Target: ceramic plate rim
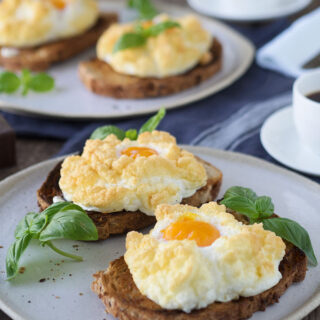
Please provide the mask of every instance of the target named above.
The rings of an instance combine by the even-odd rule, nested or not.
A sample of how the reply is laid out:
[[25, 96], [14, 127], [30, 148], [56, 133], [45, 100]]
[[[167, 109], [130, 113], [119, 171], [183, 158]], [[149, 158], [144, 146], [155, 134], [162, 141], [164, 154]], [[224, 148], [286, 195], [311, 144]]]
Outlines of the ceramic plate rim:
[[278, 110], [272, 114], [266, 119], [261, 128], [260, 133], [260, 140], [263, 147], [266, 151], [267, 153], [271, 155], [273, 159], [274, 159], [285, 166], [289, 168], [300, 172], [306, 174], [314, 176], [320, 176], [320, 168], [317, 172], [315, 171], [311, 171], [307, 169], [298, 168], [291, 164], [283, 161], [283, 160], [278, 158], [270, 149], [267, 145], [265, 137], [266, 131], [267, 126], [270, 125], [270, 121], [281, 113], [288, 112], [292, 111], [292, 104], [290, 104]]
[[[309, 188], [320, 193], [320, 185], [314, 182], [309, 179], [287, 169], [280, 167], [265, 160], [248, 155], [240, 153], [227, 151], [204, 147], [185, 145], [180, 146], [194, 153], [200, 153], [208, 156], [232, 159], [244, 163], [257, 166], [286, 176], [299, 182]], [[29, 167], [6, 178], [0, 182], [0, 190], [7, 187], [5, 185], [11, 185], [16, 182], [17, 182], [27, 175], [31, 174], [39, 168], [45, 167], [49, 164], [53, 165], [67, 156], [63, 156], [61, 157], [55, 158], [44, 161]], [[308, 301], [299, 308], [295, 310], [289, 315], [281, 320], [296, 320], [300, 319], [308, 314], [313, 310], [320, 305], [320, 292], [318, 292]], [[4, 302], [0, 298], [0, 308], [7, 314], [15, 320], [30, 320], [19, 315]]]
[[[219, 12], [214, 14], [212, 13], [207, 13], [209, 16], [229, 21], [240, 22], [254, 22], [258, 21], [269, 20], [291, 15], [302, 10], [309, 5], [312, 1], [313, 0], [296, 0], [296, 3], [294, 4], [288, 9], [287, 10], [283, 9], [280, 13], [276, 14], [268, 14], [262, 15], [264, 14], [253, 16], [255, 15], [241, 16], [224, 14], [219, 13]], [[204, 10], [200, 8], [196, 3], [195, 5], [195, 0], [187, 0], [189, 5], [195, 10], [199, 11], [200, 13], [204, 14]]]
[[[251, 41], [240, 33], [225, 24], [214, 19], [208, 18], [203, 15], [197, 14], [200, 18], [207, 23], [213, 23], [224, 29], [224, 33], [228, 34], [229, 37], [232, 38], [232, 42], [238, 45], [236, 46], [247, 53], [243, 55], [242, 63], [235, 68], [233, 72], [211, 87], [203, 89], [192, 95], [179, 98], [178, 102], [174, 101], [165, 105], [165, 109], [172, 109], [185, 106], [186, 105], [201, 100], [222, 90], [230, 85], [240, 78], [248, 70], [252, 63], [255, 55], [255, 47]], [[159, 101], [158, 105], [146, 108], [148, 109], [134, 111], [129, 111], [117, 114], [110, 114], [108, 115], [104, 113], [96, 114], [91, 116], [87, 114], [74, 114], [59, 112], [58, 114], [53, 111], [42, 111], [38, 109], [31, 109], [25, 110], [23, 107], [14, 105], [6, 102], [0, 98], [0, 106], [2, 110], [12, 113], [61, 119], [77, 120], [94, 119], [117, 119], [136, 116], [149, 114], [158, 111], [163, 106], [161, 103], [161, 98], [155, 98], [160, 100]], [[178, 11], [187, 13], [194, 12], [189, 8], [171, 4], [165, 4], [161, 1], [158, 6], [162, 9], [164, 5], [167, 11], [177, 12]]]

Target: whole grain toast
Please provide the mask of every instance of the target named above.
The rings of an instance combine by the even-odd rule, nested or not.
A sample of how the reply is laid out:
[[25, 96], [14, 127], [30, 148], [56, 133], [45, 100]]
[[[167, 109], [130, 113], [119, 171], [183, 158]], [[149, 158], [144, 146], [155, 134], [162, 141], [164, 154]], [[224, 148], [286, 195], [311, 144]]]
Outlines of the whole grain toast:
[[[190, 313], [186, 313], [180, 310], [166, 310], [149, 299], [141, 293], [135, 284], [123, 257], [116, 260], [111, 263], [106, 271], [100, 271], [93, 275], [95, 279], [91, 286], [92, 290], [97, 294], [104, 304], [107, 312], [111, 314], [120, 320], [188, 320], [192, 319], [203, 320], [240, 320], [250, 318], [255, 311], [264, 311], [267, 306], [276, 303], [289, 286], [295, 282], [299, 282], [304, 280], [307, 268], [307, 259], [304, 253], [300, 249], [285, 241], [286, 247], [286, 252], [284, 257], [280, 264], [279, 269], [282, 275], [282, 279], [273, 287], [257, 295], [250, 297], [241, 297], [237, 300], [222, 303], [220, 302], [215, 302], [202, 309], [194, 310]], [[241, 215], [235, 214], [236, 218], [244, 222]]]
[[211, 49], [212, 59], [206, 64], [199, 64], [191, 70], [181, 75], [166, 77], [161, 79], [155, 78], [141, 78], [129, 75], [121, 74], [113, 70], [111, 66], [105, 62], [97, 59], [81, 62], [79, 66], [79, 75], [81, 80], [88, 89], [97, 94], [108, 96], [120, 99], [135, 99], [157, 97], [164, 96], [180, 92], [195, 86], [208, 79], [220, 70], [222, 65], [222, 46], [218, 40], [214, 39]]
[[[154, 216], [148, 216], [140, 211], [130, 212], [124, 211], [104, 214], [100, 212], [87, 211], [88, 216], [93, 220], [98, 230], [99, 240], [107, 239], [110, 235], [121, 234], [134, 230], [138, 230], [154, 224], [156, 220]], [[182, 203], [194, 206], [200, 206], [205, 203], [214, 200], [218, 195], [222, 180], [222, 175], [221, 171], [210, 164], [200, 159], [197, 159], [202, 162], [206, 170], [208, 178], [206, 185], [200, 189], [191, 197], [183, 199]], [[59, 186], [61, 163], [60, 161], [49, 174], [47, 178], [38, 191], [37, 194], [38, 203], [41, 210], [45, 209], [53, 203], [53, 196], [62, 196], [62, 192]]]
[[102, 13], [100, 17], [95, 25], [84, 33], [76, 36], [48, 43], [35, 47], [18, 49], [18, 54], [11, 57], [5, 57], [1, 55], [1, 45], [0, 48], [0, 65], [6, 69], [16, 71], [23, 69], [29, 69], [33, 71], [42, 71], [48, 69], [52, 64], [66, 60], [80, 53], [86, 49], [96, 44], [97, 41], [101, 34], [113, 23], [117, 22], [117, 14], [113, 13]]

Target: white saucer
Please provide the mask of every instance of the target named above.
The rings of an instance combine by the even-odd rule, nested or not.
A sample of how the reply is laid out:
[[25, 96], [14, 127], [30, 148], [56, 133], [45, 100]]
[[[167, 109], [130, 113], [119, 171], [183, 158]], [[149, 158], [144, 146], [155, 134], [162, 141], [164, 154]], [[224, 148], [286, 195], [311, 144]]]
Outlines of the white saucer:
[[266, 151], [275, 159], [286, 166], [298, 171], [311, 175], [320, 176], [320, 156], [312, 152], [300, 143], [297, 131], [296, 130], [293, 119], [293, 110], [291, 105], [272, 114], [265, 122], [262, 127], [260, 135], [261, 142]]
[[250, 11], [246, 10], [232, 10], [228, 9], [225, 5], [222, 5], [224, 0], [217, 1], [207, 0], [188, 0], [189, 5], [195, 10], [201, 13], [225, 20], [243, 22], [254, 22], [274, 19], [282, 17], [291, 15], [301, 10], [311, 3], [311, 0], [292, 0], [282, 5], [275, 7], [270, 5], [266, 8], [253, 8]]

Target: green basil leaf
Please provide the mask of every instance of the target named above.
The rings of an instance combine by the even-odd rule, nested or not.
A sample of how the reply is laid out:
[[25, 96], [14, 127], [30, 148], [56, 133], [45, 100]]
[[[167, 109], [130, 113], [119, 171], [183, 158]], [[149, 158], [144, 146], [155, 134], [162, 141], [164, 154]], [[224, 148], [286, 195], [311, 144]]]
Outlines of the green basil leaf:
[[176, 28], [176, 27], [180, 27], [182, 26], [178, 23], [174, 21], [167, 20], [167, 21], [162, 22], [154, 25], [148, 28], [143, 30], [142, 32], [145, 36], [149, 37], [153, 37], [157, 36], [163, 32], [169, 29]]
[[220, 203], [225, 205], [226, 207], [231, 209], [248, 217], [249, 218], [251, 223], [252, 223], [257, 219], [258, 219], [259, 215], [256, 210], [255, 202], [250, 199], [239, 196], [235, 196], [231, 197], [228, 197], [223, 199]]
[[151, 132], [156, 129], [166, 114], [166, 110], [163, 108], [161, 108], [158, 112], [157, 114], [152, 117], [140, 128], [139, 133], [140, 134], [144, 132]]
[[55, 82], [53, 78], [47, 74], [45, 73], [40, 73], [31, 77], [28, 82], [28, 88], [34, 91], [39, 92], [46, 92], [51, 90], [54, 88]]
[[34, 220], [39, 214], [34, 212], [30, 212], [19, 222], [17, 226], [14, 234], [16, 239], [20, 239], [21, 238], [27, 233], [29, 233], [29, 229], [32, 224]]
[[17, 275], [18, 269], [19, 261], [23, 253], [29, 244], [32, 238], [32, 234], [25, 234], [20, 238], [15, 240], [15, 241], [10, 247], [7, 253], [6, 260], [6, 266], [7, 280], [11, 280], [12, 279]]
[[262, 197], [258, 197], [255, 202], [256, 210], [259, 214], [259, 219], [262, 219], [267, 218], [273, 215], [274, 211], [274, 205], [271, 198], [266, 196], [260, 196]]
[[16, 91], [17, 91], [20, 86], [21, 82], [18, 76], [11, 72], [4, 72], [0, 74], [0, 94], [1, 92], [8, 93], [12, 93]]
[[130, 33], [126, 33], [121, 36], [116, 43], [113, 49], [113, 53], [124, 50], [130, 48], [140, 47], [145, 45], [146, 43], [147, 38], [142, 34], [138, 33], [132, 33], [134, 32]]
[[125, 134], [126, 138], [129, 138], [131, 140], [136, 140], [138, 136], [137, 130], [135, 129], [131, 129], [127, 130]]
[[42, 210], [41, 215], [46, 216], [48, 220], [48, 222], [50, 222], [53, 216], [62, 210], [69, 208], [76, 209], [84, 212], [82, 208], [70, 202], [65, 201], [63, 202], [58, 202], [51, 205], [43, 211]]
[[151, 19], [158, 14], [156, 9], [150, 0], [129, 0], [128, 2], [128, 6], [131, 8], [136, 9], [139, 13], [140, 20], [141, 19]]
[[42, 243], [43, 242], [49, 241], [57, 239], [66, 239], [87, 241], [91, 241], [98, 240], [98, 233], [96, 227], [92, 221], [85, 212], [75, 209], [66, 209], [66, 208], [56, 214], [55, 214], [45, 229], [41, 233], [39, 239]]
[[225, 192], [224, 197], [224, 199], [237, 196], [245, 198], [254, 202], [256, 201], [257, 197], [256, 193], [250, 189], [239, 186], [235, 186], [230, 188]]
[[300, 249], [305, 253], [309, 260], [312, 265], [317, 266], [317, 260], [314, 253], [310, 238], [308, 233], [301, 225], [296, 222], [289, 219], [283, 218], [272, 218], [263, 220], [263, 225], [264, 229], [272, 231], [277, 235], [291, 243]]
[[123, 140], [125, 137], [126, 136], [125, 131], [117, 127], [112, 125], [107, 125], [109, 126], [103, 126], [98, 128], [91, 134], [90, 139], [98, 139], [102, 140], [106, 138], [108, 135], [113, 134], [120, 140]]
[[22, 94], [26, 96], [29, 90], [29, 82], [32, 76], [31, 72], [27, 69], [23, 69], [21, 73], [21, 81], [23, 89]]

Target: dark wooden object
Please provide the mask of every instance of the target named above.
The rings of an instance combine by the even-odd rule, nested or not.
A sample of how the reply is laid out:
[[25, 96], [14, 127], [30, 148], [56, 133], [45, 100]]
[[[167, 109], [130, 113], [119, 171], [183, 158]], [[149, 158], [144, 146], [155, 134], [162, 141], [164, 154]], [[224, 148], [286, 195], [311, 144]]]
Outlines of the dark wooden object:
[[15, 133], [13, 130], [2, 116], [0, 116], [0, 168], [2, 168], [12, 166], [16, 163], [16, 159], [15, 142], [16, 138]]

